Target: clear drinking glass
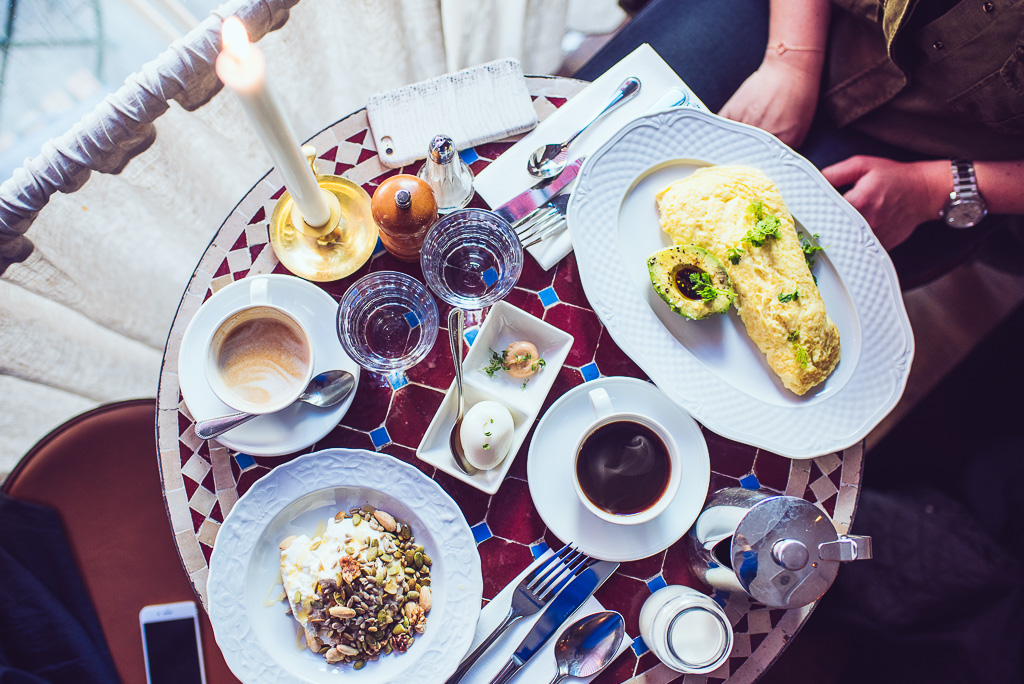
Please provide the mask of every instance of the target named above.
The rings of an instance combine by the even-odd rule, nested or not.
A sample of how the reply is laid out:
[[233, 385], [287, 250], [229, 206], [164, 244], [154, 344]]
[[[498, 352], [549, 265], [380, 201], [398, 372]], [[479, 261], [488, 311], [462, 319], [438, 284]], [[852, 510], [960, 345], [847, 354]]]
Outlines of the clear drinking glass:
[[420, 257], [422, 270], [427, 284], [436, 295], [450, 305], [468, 310], [481, 309], [499, 301], [510, 291], [518, 279], [523, 265], [522, 246], [510, 224], [493, 212], [479, 209], [465, 209], [448, 214], [434, 225], [426, 235]]
[[361, 367], [377, 373], [388, 374], [407, 369], [422, 361], [429, 353], [435, 341], [439, 324], [438, 310], [433, 298], [421, 282], [407, 275], [392, 271], [382, 271], [365, 276], [351, 286], [342, 299], [338, 312], [337, 325], [339, 338], [344, 349]]

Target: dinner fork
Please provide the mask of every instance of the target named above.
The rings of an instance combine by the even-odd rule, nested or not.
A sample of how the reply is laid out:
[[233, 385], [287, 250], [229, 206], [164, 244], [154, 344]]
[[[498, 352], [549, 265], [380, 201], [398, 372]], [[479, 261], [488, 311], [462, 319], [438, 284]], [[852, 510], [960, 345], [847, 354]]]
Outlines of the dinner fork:
[[458, 683], [495, 640], [520, 618], [536, 614], [574, 577], [579, 574], [596, 561], [585, 554], [573, 548], [570, 543], [548, 558], [521, 580], [513, 592], [510, 609], [504, 619], [462, 663], [453, 675], [445, 683], [454, 684]]
[[569, 199], [569, 193], [555, 197], [514, 227], [523, 248], [529, 247], [542, 241], [564, 229], [567, 225], [565, 213]]

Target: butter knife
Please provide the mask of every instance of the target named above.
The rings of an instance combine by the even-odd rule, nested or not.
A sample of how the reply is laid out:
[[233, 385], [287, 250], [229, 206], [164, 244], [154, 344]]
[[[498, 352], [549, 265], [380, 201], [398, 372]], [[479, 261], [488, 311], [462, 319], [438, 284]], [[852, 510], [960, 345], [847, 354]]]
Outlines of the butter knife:
[[618, 568], [618, 563], [607, 561], [598, 561], [589, 567], [574, 579], [548, 606], [515, 651], [510, 659], [489, 684], [505, 684], [529, 661], [561, 627], [565, 622]]
[[494, 212], [510, 223], [514, 223], [528, 215], [557, 194], [575, 179], [586, 157], [580, 157], [571, 163], [557, 176], [553, 179], [544, 181], [523, 192], [495, 209]]

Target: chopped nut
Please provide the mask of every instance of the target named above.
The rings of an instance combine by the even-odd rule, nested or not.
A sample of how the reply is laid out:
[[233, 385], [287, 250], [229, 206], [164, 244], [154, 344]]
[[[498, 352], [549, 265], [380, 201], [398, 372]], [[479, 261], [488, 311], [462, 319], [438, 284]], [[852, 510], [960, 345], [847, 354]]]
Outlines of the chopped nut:
[[280, 543], [279, 548], [281, 551], [288, 549], [293, 542], [297, 536], [295, 535], [291, 535], [285, 539]]
[[356, 611], [351, 608], [344, 606], [333, 606], [328, 610], [331, 616], [339, 618], [351, 618], [356, 616]]
[[418, 602], [424, 613], [429, 612], [431, 608], [432, 602], [431, 590], [429, 586], [424, 586], [420, 588], [419, 600]]
[[394, 532], [397, 525], [395, 519], [389, 514], [378, 509], [374, 514], [374, 516], [377, 520], [384, 528], [387, 532]]

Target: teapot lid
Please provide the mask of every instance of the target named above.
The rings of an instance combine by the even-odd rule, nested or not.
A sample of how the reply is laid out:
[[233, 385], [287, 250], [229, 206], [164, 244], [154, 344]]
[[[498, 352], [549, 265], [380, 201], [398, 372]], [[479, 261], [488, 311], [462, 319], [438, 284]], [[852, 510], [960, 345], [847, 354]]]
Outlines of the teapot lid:
[[822, 544], [826, 549], [839, 538], [834, 524], [825, 513], [804, 499], [787, 496], [774, 496], [756, 503], [740, 520], [731, 542], [730, 557], [737, 579], [751, 597], [770, 607], [789, 608], [803, 606], [820, 598], [833, 582], [838, 572], [839, 558], [833, 559], [829, 553], [822, 553]]

